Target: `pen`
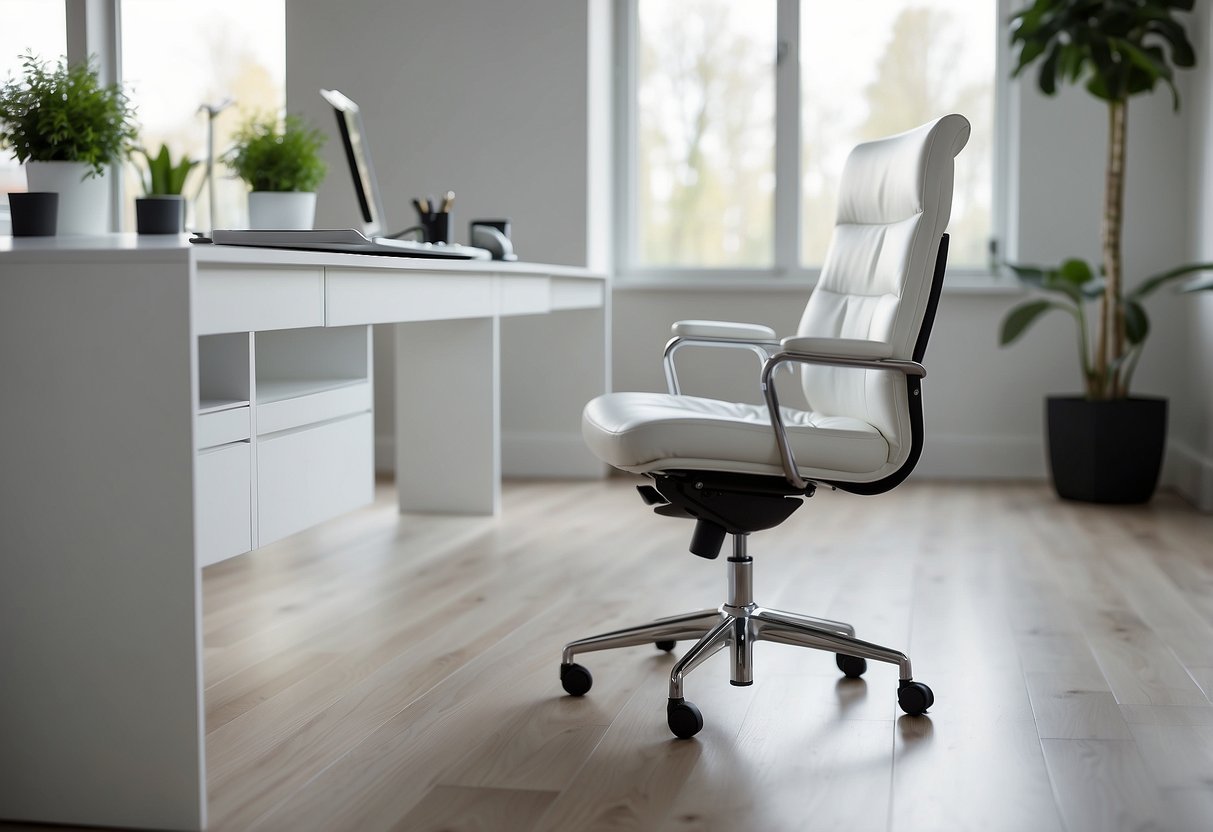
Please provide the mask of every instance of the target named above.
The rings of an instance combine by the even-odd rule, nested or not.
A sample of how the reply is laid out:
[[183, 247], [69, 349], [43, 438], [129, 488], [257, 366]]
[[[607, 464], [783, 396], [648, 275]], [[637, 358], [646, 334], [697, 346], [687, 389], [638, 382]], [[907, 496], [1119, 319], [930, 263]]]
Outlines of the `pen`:
[[452, 209], [455, 196], [454, 190], [448, 190], [445, 196], [442, 208], [442, 213], [450, 213]]

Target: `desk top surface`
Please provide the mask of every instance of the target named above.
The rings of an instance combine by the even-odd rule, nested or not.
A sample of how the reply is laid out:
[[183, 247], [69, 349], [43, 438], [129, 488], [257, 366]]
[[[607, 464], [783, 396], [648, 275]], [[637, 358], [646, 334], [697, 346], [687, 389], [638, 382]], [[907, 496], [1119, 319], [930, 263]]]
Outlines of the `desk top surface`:
[[605, 280], [607, 275], [582, 267], [521, 262], [455, 260], [212, 245], [189, 243], [186, 235], [141, 235], [126, 233], [99, 236], [20, 238], [0, 236], [0, 265], [36, 262], [120, 262], [136, 260], [143, 262], [183, 262], [192, 259], [197, 263], [221, 265], [314, 266], [344, 268], [529, 275], [545, 275], [554, 277]]

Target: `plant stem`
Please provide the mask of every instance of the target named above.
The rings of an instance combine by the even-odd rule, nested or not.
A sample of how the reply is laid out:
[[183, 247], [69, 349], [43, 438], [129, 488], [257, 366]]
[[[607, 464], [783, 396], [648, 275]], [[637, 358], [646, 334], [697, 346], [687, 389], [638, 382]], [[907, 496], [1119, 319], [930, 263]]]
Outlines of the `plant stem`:
[[1109, 102], [1109, 137], [1103, 222], [1102, 226], [1103, 262], [1106, 280], [1105, 293], [1102, 302], [1097, 369], [1102, 381], [1102, 398], [1114, 398], [1126, 394], [1120, 371], [1124, 363], [1116, 361], [1124, 354], [1125, 338], [1124, 314], [1121, 302], [1122, 286], [1122, 246], [1121, 242], [1126, 144], [1127, 99], [1120, 99]]

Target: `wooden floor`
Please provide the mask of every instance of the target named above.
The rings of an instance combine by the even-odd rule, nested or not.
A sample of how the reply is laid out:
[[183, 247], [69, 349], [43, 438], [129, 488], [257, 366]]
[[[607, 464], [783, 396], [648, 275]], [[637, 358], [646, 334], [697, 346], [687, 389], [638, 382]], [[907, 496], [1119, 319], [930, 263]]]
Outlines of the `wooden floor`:
[[723, 601], [724, 569], [686, 553], [691, 524], [649, 514], [625, 480], [605, 483], [511, 484], [497, 520], [397, 516], [387, 486], [375, 506], [204, 572], [206, 705], [211, 828], [218, 830], [551, 830], [1006, 830], [1010, 831], [1213, 830], [1213, 520], [1165, 493], [1147, 507], [1107, 508], [1059, 503], [1043, 485], [910, 484], [879, 498], [821, 492], [781, 528], [752, 537], [757, 601], [761, 604], [851, 621], [862, 638], [909, 650], [918, 679], [932, 685], [937, 703], [924, 718], [899, 714], [894, 666], [874, 664], [863, 681], [842, 680], [828, 655], [769, 643], [757, 646], [753, 687], [730, 687], [725, 652], [688, 676], [687, 697], [701, 707], [707, 726], [693, 741], [672, 740], [663, 716], [670, 657], [647, 647], [585, 655], [595, 688], [582, 700], [563, 696], [558, 680], [560, 647], [567, 639]]

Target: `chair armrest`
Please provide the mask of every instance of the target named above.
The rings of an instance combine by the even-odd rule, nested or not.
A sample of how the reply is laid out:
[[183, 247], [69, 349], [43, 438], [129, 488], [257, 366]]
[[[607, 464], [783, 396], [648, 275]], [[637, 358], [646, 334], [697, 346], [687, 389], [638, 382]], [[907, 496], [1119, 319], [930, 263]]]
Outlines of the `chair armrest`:
[[[906, 376], [925, 377], [926, 369], [918, 362], [887, 357], [865, 356], [862, 352], [886, 354], [892, 351], [889, 345], [879, 342], [850, 339], [812, 338], [789, 338], [783, 340], [784, 350], [774, 354], [764, 364], [761, 375], [761, 386], [787, 482], [802, 490], [809, 484], [801, 476], [790, 445], [781, 413], [773, 377], [777, 369], [785, 363], [799, 363], [894, 371]], [[806, 352], [790, 350], [794, 346], [814, 349]]]
[[790, 337], [782, 340], [781, 344], [784, 351], [795, 353], [878, 359], [892, 358], [892, 345], [885, 342], [844, 338], [804, 337]]
[[700, 320], [685, 320], [674, 323], [671, 327], [671, 333], [674, 337], [691, 338], [703, 338], [766, 342], [776, 340], [776, 332], [771, 328], [763, 325], [733, 322]]
[[671, 328], [673, 336], [666, 346], [663, 356], [663, 361], [669, 394], [681, 395], [674, 359], [675, 353], [683, 347], [691, 346], [737, 348], [748, 349], [756, 354], [760, 362], [764, 362], [781, 347], [772, 328], [763, 325], [731, 322], [698, 320], [685, 320], [674, 323]]

